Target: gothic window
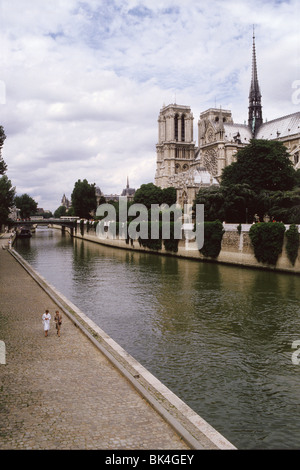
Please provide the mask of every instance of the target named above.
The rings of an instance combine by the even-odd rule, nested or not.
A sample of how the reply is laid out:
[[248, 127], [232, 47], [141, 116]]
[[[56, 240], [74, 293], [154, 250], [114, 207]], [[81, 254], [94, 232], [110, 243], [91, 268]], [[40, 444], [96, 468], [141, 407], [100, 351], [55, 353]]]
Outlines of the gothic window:
[[178, 116], [179, 118], [178, 114], [176, 114], [174, 120], [174, 133], [175, 141], [178, 141]]
[[299, 161], [299, 152], [296, 152], [294, 155], [294, 164], [296, 165]]
[[166, 119], [164, 116], [163, 121], [163, 127], [162, 140], [165, 141], [166, 139]]
[[185, 190], [180, 191], [181, 194], [179, 196], [179, 203], [182, 207], [185, 204], [187, 204], [188, 200], [187, 194]]
[[212, 142], [214, 139], [214, 133], [212, 128], [210, 127], [207, 132], [207, 140], [208, 142]]
[[185, 115], [182, 115], [181, 120], [181, 141], [185, 141]]

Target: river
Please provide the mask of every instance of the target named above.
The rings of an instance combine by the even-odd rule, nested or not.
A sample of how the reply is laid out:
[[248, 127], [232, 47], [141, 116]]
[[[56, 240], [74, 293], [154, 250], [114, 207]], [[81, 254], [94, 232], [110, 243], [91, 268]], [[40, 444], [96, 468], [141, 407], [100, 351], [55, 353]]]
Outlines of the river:
[[294, 359], [296, 351], [292, 346], [293, 342], [300, 339], [300, 276], [200, 262], [110, 248], [61, 235], [59, 230], [39, 228], [30, 240], [17, 240], [14, 247], [34, 268], [67, 297], [137, 360], [239, 449], [295, 449], [300, 447], [300, 367]]

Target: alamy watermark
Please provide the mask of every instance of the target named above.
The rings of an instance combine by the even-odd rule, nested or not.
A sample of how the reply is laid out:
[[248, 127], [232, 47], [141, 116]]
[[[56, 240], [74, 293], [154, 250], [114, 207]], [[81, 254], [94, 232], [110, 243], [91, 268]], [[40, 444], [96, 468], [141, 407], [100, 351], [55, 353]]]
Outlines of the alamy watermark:
[[296, 365], [299, 365], [300, 363], [300, 358], [298, 357], [300, 354], [300, 340], [295, 340], [294, 342], [293, 340], [292, 347], [293, 349], [297, 349], [292, 355], [292, 363]]
[[300, 104], [300, 80], [294, 80], [292, 84], [292, 88], [296, 90], [292, 93], [292, 103], [296, 105]]
[[203, 247], [204, 241], [204, 204], [196, 204], [194, 211], [191, 204], [184, 204], [183, 210], [177, 203], [170, 206], [166, 204], [151, 204], [150, 211], [144, 204], [134, 203], [128, 207], [127, 201], [127, 197], [119, 197], [119, 206], [118, 217], [114, 206], [108, 203], [99, 205], [96, 212], [96, 216], [103, 218], [97, 223], [96, 233], [99, 239], [113, 239], [117, 238], [117, 222], [118, 224], [118, 238], [125, 240], [149, 239], [154, 240], [162, 239], [165, 240], [179, 240], [184, 239], [186, 242], [186, 248], [190, 250], [199, 250]]
[[0, 364], [6, 364], [6, 349], [4, 341], [0, 341]]

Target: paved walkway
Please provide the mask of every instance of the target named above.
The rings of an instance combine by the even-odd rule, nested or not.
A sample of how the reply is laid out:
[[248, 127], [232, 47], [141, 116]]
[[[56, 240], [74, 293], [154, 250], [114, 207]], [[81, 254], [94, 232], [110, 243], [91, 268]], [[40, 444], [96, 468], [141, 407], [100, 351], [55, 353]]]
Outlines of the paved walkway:
[[50, 335], [45, 339], [41, 317], [47, 307], [52, 316], [57, 308], [55, 304], [1, 244], [7, 245], [7, 240], [0, 239], [0, 340], [5, 342], [6, 350], [6, 365], [0, 364], [0, 450], [9, 449], [34, 449], [38, 450], [55, 449], [104, 449], [108, 450], [133, 449], [188, 449], [185, 443], [176, 435], [174, 431], [81, 331], [64, 315], [61, 336], [57, 337], [54, 323], [51, 323]]

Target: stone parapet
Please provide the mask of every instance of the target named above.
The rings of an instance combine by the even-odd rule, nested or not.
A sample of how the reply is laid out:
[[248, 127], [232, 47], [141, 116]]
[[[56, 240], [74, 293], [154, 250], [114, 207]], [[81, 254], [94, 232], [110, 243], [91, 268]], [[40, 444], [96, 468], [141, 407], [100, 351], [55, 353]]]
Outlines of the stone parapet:
[[137, 240], [129, 240], [128, 244], [126, 240], [112, 239], [102, 239], [98, 238], [94, 229], [90, 230], [81, 234], [78, 228], [74, 236], [81, 239], [102, 244], [103, 245], [130, 250], [148, 252], [164, 255], [190, 259], [207, 262], [214, 262], [268, 270], [286, 272], [296, 274], [300, 274], [300, 258], [299, 253], [294, 265], [289, 261], [286, 250], [286, 236], [284, 240], [282, 251], [275, 266], [264, 263], [258, 262], [254, 254], [254, 250], [249, 235], [250, 224], [241, 226], [242, 230], [238, 233], [237, 224], [228, 225], [224, 224], [225, 230], [222, 241], [221, 250], [217, 258], [212, 258], [206, 257], [200, 253], [193, 243], [189, 243], [184, 240], [179, 240], [178, 249], [176, 253], [168, 251], [163, 247], [159, 250], [154, 250], [141, 246]]

